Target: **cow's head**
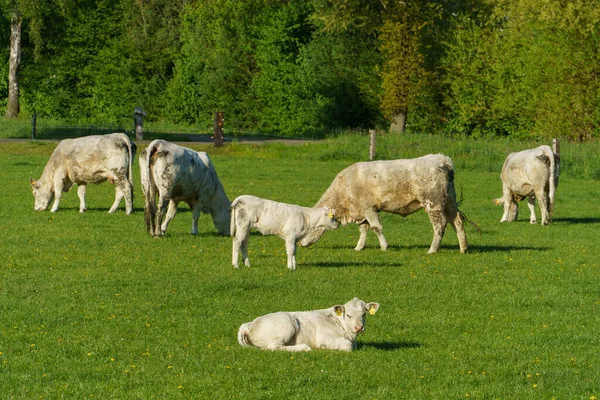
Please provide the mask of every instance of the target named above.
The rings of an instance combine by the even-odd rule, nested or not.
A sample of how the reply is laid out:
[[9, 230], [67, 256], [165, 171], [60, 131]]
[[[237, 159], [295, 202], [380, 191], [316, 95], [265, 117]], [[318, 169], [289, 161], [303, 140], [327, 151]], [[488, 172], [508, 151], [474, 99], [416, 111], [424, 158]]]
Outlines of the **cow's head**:
[[54, 197], [54, 191], [52, 185], [43, 185], [38, 181], [34, 179], [30, 178], [30, 183], [32, 188], [32, 192], [35, 199], [34, 210], [37, 211], [42, 211], [46, 210], [52, 201]]
[[365, 321], [365, 317], [367, 313], [371, 315], [375, 314], [379, 308], [381, 304], [372, 302], [366, 303], [356, 297], [343, 305], [337, 305], [332, 307], [344, 330], [354, 337], [364, 331]]
[[325, 207], [320, 208], [316, 208], [317, 212], [317, 219], [313, 223], [310, 232], [299, 241], [300, 246], [305, 247], [309, 246], [319, 240], [325, 231], [337, 229], [339, 227], [339, 223], [335, 217], [335, 210]]
[[227, 201], [227, 206], [223, 205], [216, 207], [212, 207], [210, 211], [211, 216], [214, 224], [220, 234], [224, 236], [230, 236], [230, 219], [231, 217], [230, 212], [229, 201]]

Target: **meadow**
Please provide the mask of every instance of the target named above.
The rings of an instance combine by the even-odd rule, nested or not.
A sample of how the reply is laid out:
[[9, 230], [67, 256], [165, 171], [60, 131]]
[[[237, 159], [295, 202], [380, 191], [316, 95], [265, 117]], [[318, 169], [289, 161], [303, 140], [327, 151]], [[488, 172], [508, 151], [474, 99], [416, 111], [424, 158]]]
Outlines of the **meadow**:
[[[3, 202], [0, 217], [0, 399], [58, 398], [337, 399], [594, 399], [600, 395], [600, 267], [598, 241], [600, 230], [599, 144], [562, 145], [563, 164], [552, 225], [529, 225], [526, 203], [521, 203], [519, 221], [500, 225], [502, 209], [490, 201], [502, 194], [498, 172], [507, 153], [540, 144], [496, 141], [472, 141], [411, 135], [399, 138], [383, 136], [378, 144], [378, 158], [407, 158], [438, 151], [453, 157], [462, 211], [482, 228], [481, 234], [468, 225], [469, 254], [460, 254], [455, 233], [448, 226], [439, 254], [427, 255], [433, 231], [423, 210], [406, 218], [382, 213], [382, 223], [390, 248], [381, 252], [374, 234], [369, 232], [366, 249], [355, 253], [358, 226], [348, 225], [327, 233], [313, 246], [297, 250], [298, 270], [287, 271], [284, 241], [254, 233], [249, 242], [251, 268], [231, 268], [231, 238], [219, 236], [208, 215], [201, 216], [198, 236], [190, 236], [191, 214], [183, 204], [164, 237], [154, 240], [145, 231], [138, 164], [134, 166], [136, 194], [134, 215], [126, 216], [123, 207], [109, 215], [115, 189], [108, 183], [88, 187], [88, 212], [79, 214], [76, 190], [65, 194], [58, 213], [34, 212], [28, 177], [38, 178], [57, 142], [3, 142], [0, 147]], [[351, 135], [298, 145], [229, 143], [221, 149], [186, 142], [186, 146], [209, 152], [230, 200], [243, 193], [308, 206], [314, 204], [340, 169], [368, 157], [368, 137]], [[367, 317], [366, 332], [358, 337], [358, 350], [348, 353], [319, 350], [307, 353], [271, 352], [239, 347], [236, 336], [239, 325], [271, 311], [317, 309], [343, 303], [354, 297], [382, 304], [376, 315]]]

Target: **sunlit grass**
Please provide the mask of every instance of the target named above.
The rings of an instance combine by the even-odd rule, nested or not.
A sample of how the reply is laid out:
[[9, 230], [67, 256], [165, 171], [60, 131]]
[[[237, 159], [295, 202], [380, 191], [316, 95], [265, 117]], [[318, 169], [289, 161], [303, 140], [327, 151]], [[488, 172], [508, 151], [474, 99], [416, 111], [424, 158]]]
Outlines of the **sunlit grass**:
[[[473, 151], [464, 159], [450, 146], [437, 149], [425, 138], [422, 149], [408, 141], [382, 138], [378, 153], [383, 158], [416, 156], [432, 152], [454, 153], [457, 187], [462, 187], [464, 199], [461, 209], [483, 229], [481, 234], [467, 227], [470, 254], [460, 255], [455, 233], [448, 227], [439, 254], [426, 255], [433, 235], [424, 211], [404, 218], [384, 213], [381, 220], [391, 249], [381, 252], [372, 233], [363, 252], [352, 250], [358, 238], [358, 228], [352, 224], [328, 233], [313, 247], [298, 249], [298, 271], [287, 271], [284, 244], [279, 238], [252, 234], [249, 245], [253, 268], [231, 268], [231, 239], [218, 236], [208, 216], [202, 215], [197, 238], [190, 235], [191, 213], [183, 205], [164, 238], [154, 240], [145, 233], [137, 162], [135, 166], [135, 215], [127, 216], [122, 209], [108, 216], [115, 189], [107, 183], [88, 187], [88, 213], [79, 214], [76, 191], [65, 194], [59, 213], [34, 212], [28, 177], [38, 178], [56, 143], [3, 143], [0, 160], [3, 200], [0, 215], [0, 381], [3, 397], [12, 398], [248, 398], [382, 399], [403, 398], [586, 398], [599, 395], [598, 343], [600, 267], [596, 242], [600, 220], [600, 183], [565, 171], [558, 188], [555, 221], [549, 226], [529, 225], [525, 203], [518, 223], [499, 224], [502, 210], [490, 202], [502, 192], [498, 172], [487, 167], [504, 156], [505, 143], [479, 143], [487, 152]], [[358, 135], [299, 146], [231, 144], [217, 150], [208, 145], [192, 147], [209, 151], [230, 199], [244, 193], [307, 206], [314, 204], [339, 170], [368, 155], [368, 138]], [[315, 309], [345, 302], [354, 296], [383, 304], [377, 315], [368, 318], [366, 332], [358, 338], [359, 350], [349, 354], [325, 351], [302, 354], [274, 353], [239, 347], [236, 336], [238, 325], [270, 311]]]

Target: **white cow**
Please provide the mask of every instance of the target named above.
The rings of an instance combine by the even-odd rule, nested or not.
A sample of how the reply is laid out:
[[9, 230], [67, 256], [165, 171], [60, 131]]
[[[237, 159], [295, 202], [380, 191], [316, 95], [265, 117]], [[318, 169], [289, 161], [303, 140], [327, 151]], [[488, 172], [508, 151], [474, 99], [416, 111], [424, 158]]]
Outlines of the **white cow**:
[[[360, 251], [365, 247], [367, 231], [371, 227], [378, 237], [381, 250], [387, 250], [388, 244], [383, 234], [378, 212], [384, 211], [405, 216], [424, 208], [428, 215], [434, 231], [433, 240], [428, 253], [438, 252], [447, 223], [451, 224], [457, 234], [461, 253], [466, 253], [468, 246], [462, 216], [458, 209], [454, 183], [454, 167], [450, 158], [441, 154], [424, 156], [419, 158], [382, 161], [361, 162], [350, 166], [340, 172], [315, 206], [335, 209], [337, 219], [343, 224], [351, 222], [359, 224], [360, 234], [355, 250]], [[311, 238], [312, 243], [319, 238]]]
[[243, 195], [235, 199], [231, 205], [231, 225], [230, 229], [233, 240], [233, 250], [232, 263], [234, 267], [238, 269], [238, 258], [240, 250], [246, 266], [250, 267], [248, 255], [248, 242], [251, 229], [256, 228], [264, 235], [276, 235], [285, 240], [287, 255], [287, 267], [291, 270], [296, 270], [296, 242], [300, 241], [302, 246], [307, 246], [312, 243], [307, 240], [308, 237], [315, 236], [315, 232], [320, 232], [319, 238], [325, 230], [337, 229], [338, 223], [334, 217], [334, 211], [327, 208], [310, 208], [278, 202], [247, 195]]
[[238, 331], [238, 342], [243, 346], [251, 346], [263, 349], [274, 350], [301, 351], [309, 351], [313, 349], [324, 349], [350, 351], [356, 348], [356, 336], [364, 330], [366, 314], [374, 315], [381, 306], [377, 303], [367, 303], [355, 297], [344, 305], [336, 305], [327, 309], [298, 312], [277, 312], [258, 317], [254, 321], [242, 324]]
[[[206, 152], [199, 152], [162, 140], [154, 140], [140, 154], [140, 165], [141, 181], [145, 202], [145, 220], [148, 233], [153, 236], [158, 237], [164, 234], [170, 221], [175, 217], [179, 201], [187, 202], [192, 211], [193, 221], [191, 231], [194, 235], [198, 234], [198, 220], [201, 212], [210, 214], [214, 224], [221, 235], [229, 235], [229, 209], [230, 203], [213, 165]], [[158, 194], [158, 204], [155, 202]]]
[[132, 165], [137, 147], [124, 133], [114, 133], [106, 135], [96, 135], [63, 140], [58, 144], [45, 167], [39, 180], [30, 179], [35, 200], [34, 210], [39, 211], [45, 211], [54, 198], [51, 213], [58, 210], [62, 194], [69, 191], [73, 184], [78, 184], [77, 194], [80, 200], [80, 213], [87, 210], [85, 199], [86, 188], [88, 183], [98, 184], [107, 180], [115, 184], [116, 192], [115, 200], [108, 213], [115, 212], [123, 198], [125, 199], [126, 213], [130, 215], [133, 211], [133, 190]]
[[501, 172], [501, 177], [503, 189], [503, 197], [494, 200], [495, 204], [504, 205], [504, 212], [500, 222], [510, 222], [516, 220], [518, 216], [518, 202], [528, 196], [528, 207], [530, 211], [530, 223], [534, 225], [537, 221], [535, 211], [535, 201], [537, 197], [541, 213], [542, 225], [547, 225], [551, 222], [554, 208], [555, 192], [558, 185], [560, 165], [560, 159], [549, 146], [544, 145], [534, 149], [526, 150], [509, 154], [504, 163]]

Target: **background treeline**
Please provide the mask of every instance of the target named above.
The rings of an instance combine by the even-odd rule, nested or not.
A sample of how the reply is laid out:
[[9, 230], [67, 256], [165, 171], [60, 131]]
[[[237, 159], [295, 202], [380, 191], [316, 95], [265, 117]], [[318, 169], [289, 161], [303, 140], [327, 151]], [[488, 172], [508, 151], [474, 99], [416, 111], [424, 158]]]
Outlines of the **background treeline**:
[[439, 0], [435, 1], [349, 0], [0, 0], [0, 108], [7, 108], [10, 19], [18, 11], [24, 20], [20, 73], [20, 114], [29, 115], [35, 110], [38, 116], [82, 123], [130, 123], [134, 107], [143, 106], [150, 120], [210, 127], [214, 111], [224, 111], [228, 128], [297, 135], [349, 128], [402, 128], [405, 123], [414, 132], [438, 132], [450, 135], [567, 138], [573, 140], [588, 140], [600, 137], [600, 0]]

